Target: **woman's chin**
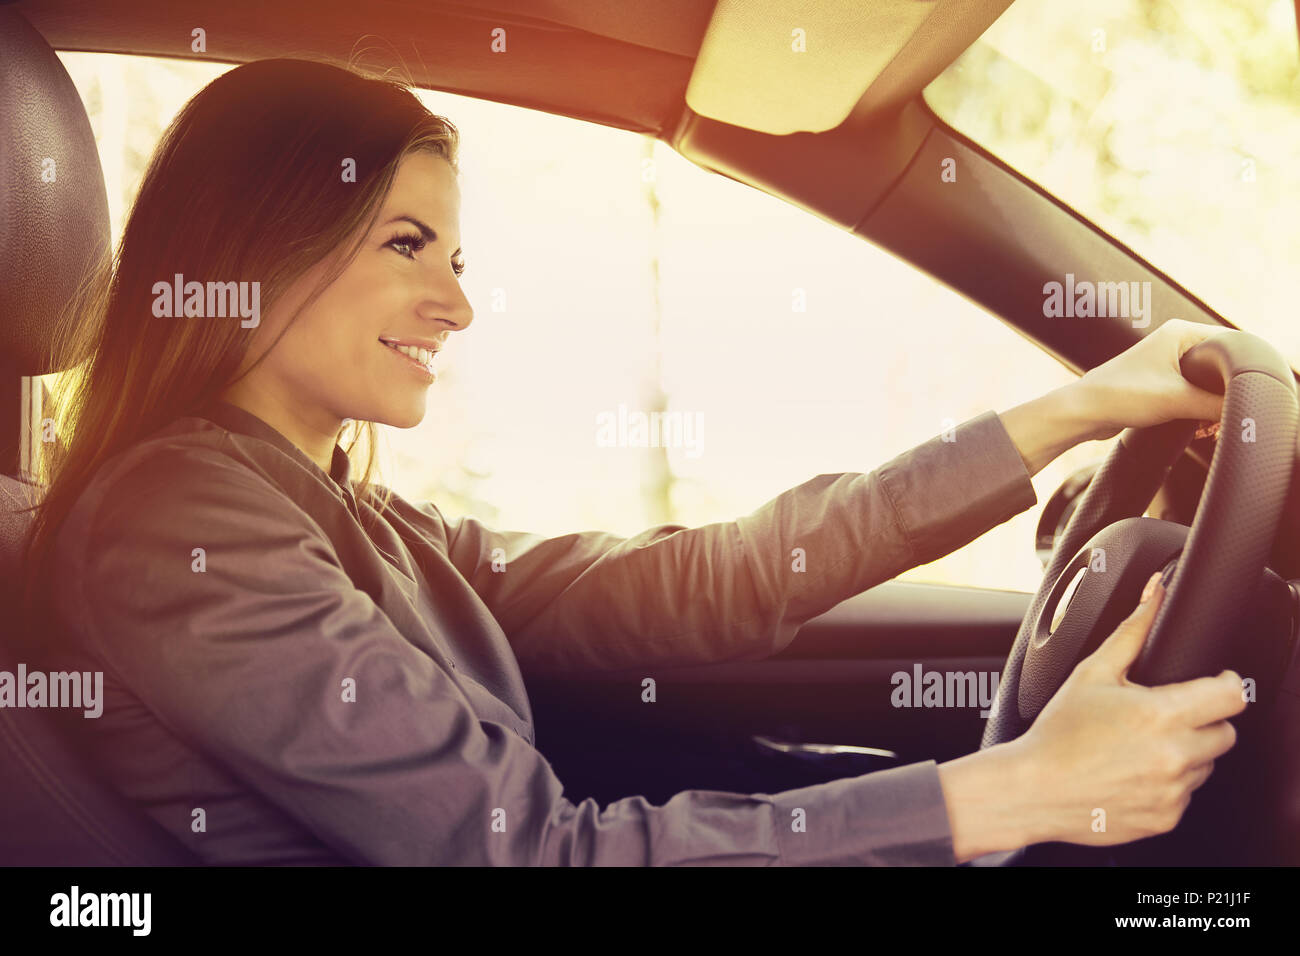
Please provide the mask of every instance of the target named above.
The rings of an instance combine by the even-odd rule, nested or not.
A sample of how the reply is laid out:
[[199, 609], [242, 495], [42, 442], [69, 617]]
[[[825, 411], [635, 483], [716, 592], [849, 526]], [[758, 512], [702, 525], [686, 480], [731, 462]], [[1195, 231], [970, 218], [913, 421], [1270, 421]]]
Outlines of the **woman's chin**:
[[411, 428], [421, 424], [427, 412], [426, 401], [426, 393], [422, 392], [419, 398], [407, 403], [397, 404], [387, 408], [385, 415], [372, 419], [397, 428]]

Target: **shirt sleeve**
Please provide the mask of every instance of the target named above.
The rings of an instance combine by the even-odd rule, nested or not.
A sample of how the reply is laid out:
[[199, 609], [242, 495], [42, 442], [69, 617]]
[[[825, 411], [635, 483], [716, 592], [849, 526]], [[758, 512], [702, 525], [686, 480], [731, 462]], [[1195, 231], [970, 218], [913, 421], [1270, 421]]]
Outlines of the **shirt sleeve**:
[[366, 593], [352, 586], [325, 536], [306, 513], [268, 481], [211, 448], [194, 447], [146, 461], [107, 479], [71, 534], [60, 534], [56, 549], [61, 614], [82, 643], [176, 736], [220, 763], [352, 863], [395, 865], [603, 865], [853, 863], [953, 863], [951, 836], [933, 761], [769, 796], [697, 790], [679, 793], [659, 807], [636, 795], [599, 807], [592, 798], [573, 804], [545, 758], [514, 730], [478, 717], [449, 674], [396, 631]]
[[570, 674], [586, 671], [766, 658], [787, 646], [803, 623], [854, 595], [959, 548], [1038, 501], [1024, 463], [998, 415], [990, 410], [900, 455], [870, 473], [823, 474], [784, 492], [743, 518], [696, 527], [660, 525], [628, 539], [595, 530], [556, 537], [492, 529], [470, 516], [447, 522], [431, 503], [421, 509], [444, 526], [449, 558], [500, 622], [526, 675]]

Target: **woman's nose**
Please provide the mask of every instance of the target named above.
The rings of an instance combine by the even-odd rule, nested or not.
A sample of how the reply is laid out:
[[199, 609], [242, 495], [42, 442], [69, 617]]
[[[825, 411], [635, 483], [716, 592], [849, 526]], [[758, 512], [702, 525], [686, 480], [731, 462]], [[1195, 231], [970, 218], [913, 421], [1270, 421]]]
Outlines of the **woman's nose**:
[[473, 322], [474, 311], [462, 288], [456, 282], [454, 290], [445, 295], [435, 295], [428, 300], [421, 311], [424, 316], [436, 319], [456, 330], [463, 330]]
[[453, 325], [456, 330], [464, 330], [472, 323], [474, 315], [473, 308], [462, 291], [458, 297], [459, 301], [456, 308], [451, 312], [443, 314], [444, 319]]

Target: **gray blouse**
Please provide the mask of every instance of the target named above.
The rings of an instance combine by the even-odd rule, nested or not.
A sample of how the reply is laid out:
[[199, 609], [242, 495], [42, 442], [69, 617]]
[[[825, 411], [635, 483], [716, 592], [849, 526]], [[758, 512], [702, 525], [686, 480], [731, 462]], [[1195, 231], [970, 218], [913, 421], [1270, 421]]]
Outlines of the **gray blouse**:
[[[1037, 502], [1026, 468], [997, 414], [989, 411], [867, 473], [822, 474], [782, 493], [745, 517], [695, 528], [661, 524], [628, 539], [594, 530], [553, 537], [491, 529], [472, 517], [448, 521], [432, 503], [411, 504], [396, 495], [383, 515], [354, 497], [347, 456], [336, 446], [330, 475], [259, 417], [220, 401], [196, 416], [182, 418], [104, 463], [56, 539], [54, 575], [61, 639], [51, 667], [104, 672], [103, 715], [68, 721], [110, 783], [207, 862], [228, 865], [353, 863], [405, 865], [954, 864], [953, 841], [934, 760], [773, 794], [686, 790], [658, 807], [635, 795], [600, 806], [591, 798], [574, 804], [538, 747], [524, 679], [536, 675], [763, 658], [785, 648], [803, 623], [855, 594], [956, 549]], [[794, 548], [804, 549], [807, 570], [794, 571]]]

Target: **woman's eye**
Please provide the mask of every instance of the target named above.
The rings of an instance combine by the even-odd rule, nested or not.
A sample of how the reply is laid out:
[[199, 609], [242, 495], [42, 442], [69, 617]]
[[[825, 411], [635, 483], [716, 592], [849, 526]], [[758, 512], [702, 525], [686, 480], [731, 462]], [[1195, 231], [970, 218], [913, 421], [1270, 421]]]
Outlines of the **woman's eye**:
[[[424, 249], [428, 241], [421, 235], [417, 233], [395, 235], [385, 244], [404, 257], [413, 260], [416, 254]], [[458, 277], [462, 275], [467, 267], [463, 259], [452, 260], [453, 273]]]
[[[399, 255], [412, 260], [415, 254], [425, 247], [426, 241], [420, 234], [400, 234], [391, 238], [386, 245], [393, 248]], [[409, 247], [410, 251], [403, 251], [403, 247]]]

